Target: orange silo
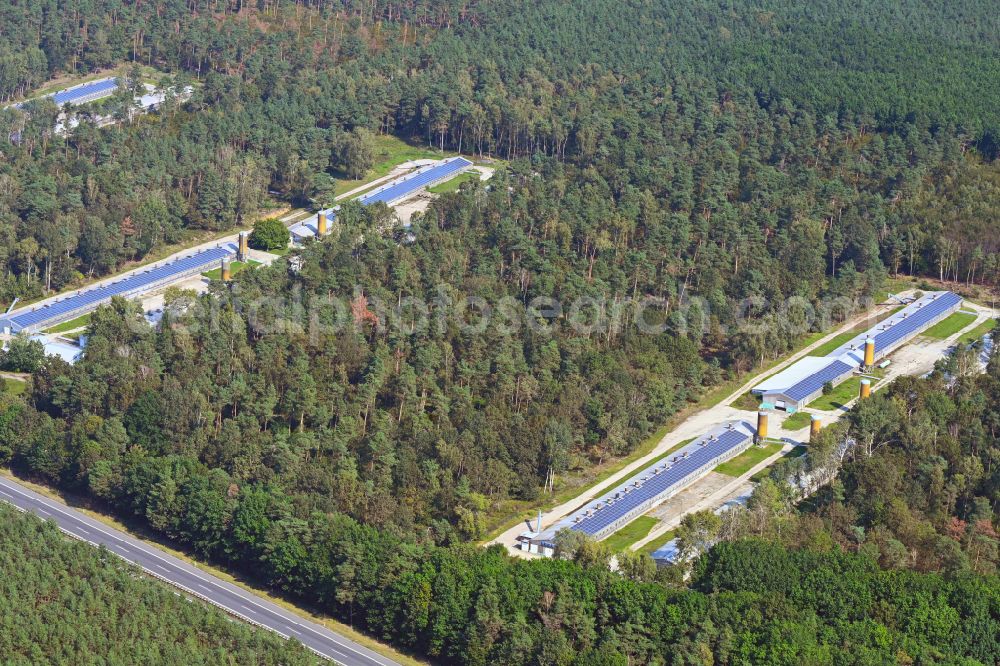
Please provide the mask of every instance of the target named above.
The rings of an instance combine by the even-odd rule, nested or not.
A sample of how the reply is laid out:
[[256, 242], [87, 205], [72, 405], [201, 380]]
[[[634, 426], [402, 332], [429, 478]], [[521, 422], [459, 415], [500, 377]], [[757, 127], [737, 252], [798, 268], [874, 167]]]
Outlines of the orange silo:
[[767, 411], [762, 410], [758, 412], [757, 425], [757, 440], [760, 441], [764, 440], [768, 435], [768, 421], [769, 415]]

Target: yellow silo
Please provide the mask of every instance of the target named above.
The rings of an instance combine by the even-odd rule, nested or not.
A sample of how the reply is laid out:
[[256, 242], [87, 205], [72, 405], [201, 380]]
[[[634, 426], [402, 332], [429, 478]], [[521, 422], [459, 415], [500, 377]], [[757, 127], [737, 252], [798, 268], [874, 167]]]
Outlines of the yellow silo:
[[760, 441], [764, 440], [768, 435], [768, 419], [769, 415], [767, 411], [762, 410], [758, 412], [757, 427], [757, 440]]
[[820, 416], [814, 414], [811, 416], [810, 431], [810, 441], [818, 435], [821, 429], [822, 421]]
[[870, 367], [874, 365], [875, 340], [869, 338], [865, 340], [864, 347], [864, 364], [866, 367]]
[[870, 397], [871, 393], [871, 383], [869, 379], [862, 379], [860, 386], [860, 398], [863, 399]]

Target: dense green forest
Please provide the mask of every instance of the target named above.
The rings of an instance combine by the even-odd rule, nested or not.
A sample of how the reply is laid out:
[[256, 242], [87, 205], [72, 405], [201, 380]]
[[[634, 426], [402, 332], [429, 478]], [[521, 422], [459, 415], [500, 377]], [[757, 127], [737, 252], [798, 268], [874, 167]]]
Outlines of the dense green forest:
[[288, 642], [264, 630], [256, 630], [230, 619], [220, 611], [185, 599], [108, 552], [68, 539], [53, 525], [0, 504], [0, 651], [6, 664], [304, 664], [317, 664], [317, 659], [302, 646]]
[[[771, 664], [994, 663], [1000, 651], [1000, 580], [996, 575], [998, 535], [995, 530], [1000, 473], [996, 464], [1000, 398], [1000, 365], [995, 358], [987, 374], [965, 376], [948, 387], [941, 372], [925, 380], [901, 381], [851, 414], [845, 425], [831, 428], [802, 464], [811, 473], [828, 464], [843, 433], [856, 440], [837, 481], [798, 508], [788, 479], [803, 471], [790, 469], [759, 485], [747, 506], [700, 536], [708, 543], [723, 540], [695, 563], [691, 580], [682, 584], [675, 569], [657, 571], [647, 555], [620, 556], [618, 572], [608, 570], [609, 553], [599, 544], [584, 543], [566, 560], [520, 561], [496, 547], [485, 550], [467, 545], [435, 546], [425, 532], [406, 537], [397, 529], [376, 529], [316, 503], [341, 489], [339, 484], [298, 493], [288, 488], [290, 473], [312, 480], [326, 455], [344, 457], [333, 442], [329, 451], [283, 449], [231, 437], [211, 454], [237, 468], [232, 472], [198, 463], [191, 455], [150, 440], [173, 425], [131, 436], [119, 417], [55, 417], [18, 402], [7, 402], [0, 447], [16, 464], [64, 485], [88, 485], [92, 492], [200, 552], [255, 573], [275, 585], [385, 639], [446, 663], [627, 664], [752, 663]], [[156, 341], [129, 341], [129, 362], [148, 363]], [[268, 478], [249, 482], [239, 474], [257, 459], [277, 467]], [[35, 379], [61, 385], [66, 372], [50, 368]], [[121, 385], [103, 399], [112, 406], [133, 389]], [[93, 335], [101, 342], [106, 312]], [[696, 526], [691, 520], [685, 538], [693, 538]]]
[[[808, 457], [782, 465], [747, 505], [717, 522], [695, 516], [680, 533], [688, 542], [721, 543], [692, 565], [690, 581], [654, 569], [646, 556], [626, 556], [612, 573], [603, 547], [587, 542], [559, 561], [523, 562], [466, 543], [483, 535], [487, 515], [509, 498], [534, 502], [549, 480], [622, 454], [711, 386], [789, 351], [802, 337], [865, 306], [891, 273], [936, 278], [973, 291], [1000, 285], [997, 15], [991, 3], [840, 3], [592, 1], [144, 2], [0, 3], [0, 96], [14, 98], [58, 74], [81, 74], [132, 60], [198, 83], [192, 100], [135, 121], [100, 129], [85, 121], [66, 138], [51, 131], [57, 109], [44, 103], [0, 111], [0, 298], [31, 297], [115, 270], [189, 234], [234, 229], [268, 200], [329, 202], [331, 177], [359, 168], [348, 157], [368, 133], [388, 133], [435, 147], [504, 161], [489, 184], [471, 182], [434, 202], [406, 234], [393, 232], [391, 210], [344, 205], [334, 235], [202, 295], [171, 291], [161, 325], [152, 330], [134, 304], [116, 301], [92, 315], [86, 356], [73, 367], [51, 358], [35, 369], [25, 397], [0, 396], [0, 460], [141, 521], [198, 554], [243, 570], [378, 636], [446, 663], [995, 663], [998, 652], [997, 534], [1000, 371], [995, 360], [986, 376], [901, 381], [827, 432]], [[526, 305], [547, 298], [604, 304], [608, 324], [590, 329], [567, 317], [523, 316]], [[480, 328], [455, 315], [464, 298], [522, 315]], [[799, 505], [797, 483], [833, 480]], [[842, 462], [836, 451], [844, 435], [860, 442]], [[652, 302], [641, 321], [633, 303]]]
[[[601, 201], [587, 199], [592, 217], [620, 211], [623, 236], [640, 213], [676, 226], [690, 258], [708, 252], [734, 267], [758, 244], [777, 257], [783, 240], [827, 246], [826, 274], [848, 265], [862, 271], [872, 261], [895, 270], [996, 283], [996, 236], [969, 235], [984, 213], [957, 221], [944, 210], [929, 216], [920, 193], [954, 188], [995, 194], [997, 173], [967, 151], [994, 159], [1000, 100], [996, 17], [991, 2], [962, 2], [938, 8], [919, 3], [811, 4], [807, 15], [791, 3], [615, 2], [301, 2], [189, 2], [125, 3], [120, 0], [48, 1], [0, 6], [0, 98], [22, 94], [54, 74], [87, 72], [133, 60], [202, 82], [191, 102], [150, 118], [99, 131], [86, 120], [66, 138], [52, 133], [55, 106], [39, 102], [27, 112], [0, 110], [0, 232], [5, 300], [77, 284], [84, 276], [105, 274], [192, 230], [229, 229], [251, 214], [271, 193], [297, 203], [324, 196], [345, 136], [360, 128], [412, 137], [443, 148], [509, 158], [547, 155], [574, 165], [608, 184]], [[579, 246], [585, 253], [604, 240]]]

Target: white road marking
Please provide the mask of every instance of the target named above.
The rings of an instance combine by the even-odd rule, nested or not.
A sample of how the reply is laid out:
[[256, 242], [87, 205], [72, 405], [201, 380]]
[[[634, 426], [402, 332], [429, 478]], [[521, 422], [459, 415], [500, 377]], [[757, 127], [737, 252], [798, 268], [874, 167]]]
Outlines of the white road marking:
[[[281, 611], [267, 607], [245, 596], [235, 589], [223, 588], [252, 607], [256, 607], [265, 613], [279, 618], [285, 622], [299, 625], [341, 649], [346, 650], [358, 655], [364, 659], [378, 664], [395, 663], [378, 655], [373, 657], [347, 644], [341, 642], [340, 637], [330, 631], [323, 632], [311, 627], [300, 624]], [[78, 530], [80, 524], [99, 532], [110, 538], [160, 561], [173, 564], [163, 556], [147, 548], [139, 541], [127, 541], [107, 531], [86, 516], [73, 514], [53, 505], [53, 510], [69, 519]], [[197, 579], [207, 582], [214, 582], [202, 576], [194, 566], [181, 566], [177, 567]], [[32, 496], [15, 487], [4, 486], [16, 495], [4, 494], [10, 497], [18, 497], [38, 501]], [[286, 634], [274, 628], [269, 629], [287, 638]], [[213, 591], [199, 584], [204, 590]], [[235, 612], [235, 608], [223, 607]], [[7, 480], [0, 478], [0, 484]], [[175, 582], [175, 585], [183, 586]]]

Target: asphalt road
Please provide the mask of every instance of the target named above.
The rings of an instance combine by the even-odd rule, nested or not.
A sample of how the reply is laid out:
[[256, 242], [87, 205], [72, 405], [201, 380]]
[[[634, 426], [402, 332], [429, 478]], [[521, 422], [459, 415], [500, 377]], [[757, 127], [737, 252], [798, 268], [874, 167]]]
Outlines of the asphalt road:
[[346, 666], [389, 666], [397, 663], [319, 625], [297, 616], [266, 600], [198, 569], [125, 533], [105, 525], [77, 511], [6, 478], [0, 477], [0, 499], [47, 520], [51, 519], [66, 533], [97, 546], [102, 545], [111, 552], [137, 565], [153, 576], [167, 582], [192, 596], [200, 598], [250, 623], [270, 630], [286, 638], [294, 638], [321, 656]]

